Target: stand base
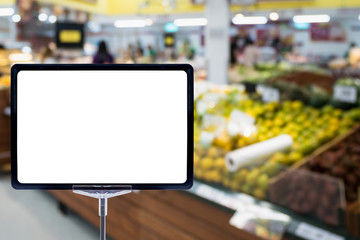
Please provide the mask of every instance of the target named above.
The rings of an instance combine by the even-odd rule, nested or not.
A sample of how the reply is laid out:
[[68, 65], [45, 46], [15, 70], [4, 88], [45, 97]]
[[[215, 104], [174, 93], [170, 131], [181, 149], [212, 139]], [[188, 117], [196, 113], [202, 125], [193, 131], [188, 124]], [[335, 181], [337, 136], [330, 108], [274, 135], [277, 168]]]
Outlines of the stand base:
[[97, 186], [79, 185], [73, 185], [73, 191], [74, 193], [82, 195], [99, 199], [99, 205], [100, 227], [100, 240], [106, 240], [106, 225], [107, 205], [107, 199], [110, 198], [130, 193], [132, 189], [131, 185], [113, 185], [105, 186], [101, 185]]

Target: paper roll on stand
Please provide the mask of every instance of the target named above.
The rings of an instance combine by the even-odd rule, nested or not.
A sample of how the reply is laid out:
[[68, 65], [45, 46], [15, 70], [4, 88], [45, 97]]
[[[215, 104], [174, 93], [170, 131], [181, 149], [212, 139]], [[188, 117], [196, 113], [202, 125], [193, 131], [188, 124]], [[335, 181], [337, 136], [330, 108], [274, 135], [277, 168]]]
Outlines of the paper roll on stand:
[[272, 138], [268, 140], [253, 144], [237, 150], [230, 152], [225, 156], [225, 160], [227, 168], [231, 171], [235, 171], [242, 167], [246, 167], [263, 163], [267, 158], [271, 157], [274, 153], [284, 151], [290, 148], [293, 142], [292, 137], [286, 134], [283, 134], [276, 137]]

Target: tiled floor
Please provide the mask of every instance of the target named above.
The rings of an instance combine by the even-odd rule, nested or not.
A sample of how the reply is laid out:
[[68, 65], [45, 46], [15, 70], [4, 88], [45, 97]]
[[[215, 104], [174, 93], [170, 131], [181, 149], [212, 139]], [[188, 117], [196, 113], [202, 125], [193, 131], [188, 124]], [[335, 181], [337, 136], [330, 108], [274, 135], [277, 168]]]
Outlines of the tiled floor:
[[[22, 190], [15, 190], [11, 187], [9, 174], [0, 173], [0, 240], [48, 240], [46, 239], [55, 240], [86, 240], [99, 239], [99, 233], [97, 229], [72, 212], [65, 216], [57, 209], [57, 201], [50, 195], [44, 191]], [[98, 209], [94, 209], [96, 212]]]

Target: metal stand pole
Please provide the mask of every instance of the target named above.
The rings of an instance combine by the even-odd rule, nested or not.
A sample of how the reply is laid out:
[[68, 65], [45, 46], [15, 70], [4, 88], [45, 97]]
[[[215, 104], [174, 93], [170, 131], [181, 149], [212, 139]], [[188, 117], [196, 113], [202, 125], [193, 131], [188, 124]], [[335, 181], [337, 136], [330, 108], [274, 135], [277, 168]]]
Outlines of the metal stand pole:
[[73, 187], [73, 192], [77, 194], [84, 195], [90, 197], [97, 198], [99, 201], [99, 205], [100, 227], [100, 240], [106, 240], [106, 226], [107, 206], [107, 199], [109, 198], [118, 196], [126, 194], [131, 192], [132, 190], [131, 186], [121, 186], [123, 185], [117, 186], [93, 186], [81, 185], [77, 185]]
[[106, 240], [106, 225], [107, 207], [107, 199], [105, 198], [100, 198], [99, 201], [99, 207], [100, 225], [100, 240]]

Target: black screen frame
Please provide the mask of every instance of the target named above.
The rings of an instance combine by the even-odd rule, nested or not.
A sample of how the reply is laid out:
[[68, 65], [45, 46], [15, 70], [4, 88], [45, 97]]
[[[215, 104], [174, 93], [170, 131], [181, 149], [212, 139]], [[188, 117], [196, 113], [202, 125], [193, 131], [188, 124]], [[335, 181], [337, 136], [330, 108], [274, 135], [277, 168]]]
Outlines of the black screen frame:
[[[191, 65], [187, 64], [14, 64], [11, 69], [11, 183], [14, 189], [26, 189], [67, 190], [73, 189], [74, 185], [92, 186], [97, 185], [105, 186], [112, 185], [131, 185], [132, 189], [144, 190], [187, 189], [191, 189], [193, 182], [193, 170], [194, 126], [193, 122], [194, 116], [194, 88], [193, 69]], [[85, 184], [81, 183], [65, 184], [37, 184], [21, 183], [18, 181], [17, 162], [17, 74], [21, 71], [40, 71], [42, 70], [47, 71], [56, 70], [77, 71], [81, 70], [88, 71], [102, 71], [113, 70], [124, 71], [128, 70], [137, 71], [159, 71], [183, 70], [187, 75], [187, 167], [186, 180], [184, 183], [176, 184], [172, 183], [166, 184], [150, 184], [146, 183], [142, 184], [120, 183], [99, 183]]]

